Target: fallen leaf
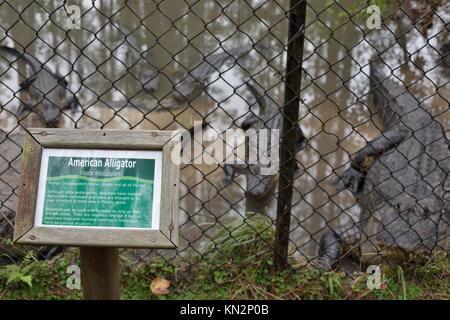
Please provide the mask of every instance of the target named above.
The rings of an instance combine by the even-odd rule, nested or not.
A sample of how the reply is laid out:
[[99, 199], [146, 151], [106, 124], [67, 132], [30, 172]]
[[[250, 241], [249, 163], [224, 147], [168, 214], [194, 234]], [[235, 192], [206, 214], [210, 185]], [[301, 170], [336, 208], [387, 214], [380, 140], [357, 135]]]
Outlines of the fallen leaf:
[[168, 280], [163, 278], [157, 277], [152, 281], [150, 286], [151, 290], [152, 293], [158, 295], [164, 295], [169, 293], [168, 287], [169, 289], [171, 282]]

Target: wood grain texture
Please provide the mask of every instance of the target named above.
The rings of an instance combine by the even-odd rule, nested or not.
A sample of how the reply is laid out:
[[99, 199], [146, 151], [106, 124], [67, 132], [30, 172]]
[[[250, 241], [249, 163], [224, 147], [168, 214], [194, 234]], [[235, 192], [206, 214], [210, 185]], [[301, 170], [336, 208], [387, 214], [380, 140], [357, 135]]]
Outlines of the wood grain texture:
[[166, 235], [169, 240], [176, 246], [178, 245], [178, 227], [179, 205], [179, 192], [180, 170], [180, 166], [173, 161], [171, 155], [172, 150], [174, 150], [174, 146], [178, 141], [173, 140], [163, 148], [163, 168], [162, 187], [161, 210], [161, 224], [160, 229], [162, 233]]
[[39, 175], [42, 153], [42, 148], [30, 135], [25, 134], [24, 140], [21, 169], [21, 177], [19, 189], [19, 200], [16, 215], [13, 240], [16, 241], [32, 228], [34, 224], [36, 207], [37, 195], [39, 180]]
[[111, 247], [154, 248], [173, 248], [174, 244], [159, 230], [155, 230], [107, 228], [93, 228], [71, 227], [53, 227], [37, 226], [28, 231], [25, 235], [21, 237], [19, 243], [27, 244], [44, 245], [51, 244], [61, 246], [88, 246]]
[[83, 296], [85, 300], [120, 300], [120, 268], [118, 250], [117, 248], [80, 247], [81, 269], [81, 280], [83, 291]]
[[[73, 246], [123, 247], [144, 248], [175, 248], [178, 242], [179, 189], [180, 167], [171, 160], [171, 148], [182, 138], [178, 131], [132, 131], [102, 130], [74, 130], [43, 128], [37, 129], [30, 129], [32, 136], [27, 138], [24, 148], [34, 152], [24, 151], [22, 177], [24, 186], [21, 190], [19, 223], [25, 227], [16, 229], [15, 241], [23, 244]], [[162, 185], [160, 225], [158, 230], [107, 228], [95, 228], [44, 226], [34, 226], [38, 181], [42, 152], [43, 148], [87, 148], [119, 150], [163, 150], [163, 178]], [[42, 146], [36, 143], [35, 138]]]
[[87, 148], [126, 149], [139, 149], [148, 150], [161, 149], [171, 138], [177, 134], [177, 131], [141, 130], [137, 131], [127, 130], [89, 130], [67, 129], [41, 128], [31, 128], [30, 131], [35, 139], [45, 148]]

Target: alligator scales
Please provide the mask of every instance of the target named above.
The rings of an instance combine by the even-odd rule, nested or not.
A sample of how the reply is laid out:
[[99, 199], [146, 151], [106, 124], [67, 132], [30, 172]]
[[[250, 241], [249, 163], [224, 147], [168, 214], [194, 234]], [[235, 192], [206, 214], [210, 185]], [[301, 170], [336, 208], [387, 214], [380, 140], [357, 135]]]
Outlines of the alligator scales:
[[449, 144], [442, 127], [411, 93], [391, 79], [384, 77], [378, 68], [380, 60], [371, 62], [371, 89], [375, 114], [379, 114], [385, 128], [380, 137], [370, 142], [353, 156], [351, 167], [345, 171], [340, 178], [339, 187], [351, 190], [356, 196], [362, 210], [359, 221], [336, 229], [325, 234], [320, 241], [319, 252], [324, 267], [329, 268], [341, 257], [344, 249], [351, 249], [361, 262], [370, 263], [377, 263], [382, 259], [393, 262], [398, 262], [411, 254], [428, 254], [436, 248], [448, 249], [445, 243], [448, 226], [450, 207], [448, 203], [450, 187], [450, 157]]

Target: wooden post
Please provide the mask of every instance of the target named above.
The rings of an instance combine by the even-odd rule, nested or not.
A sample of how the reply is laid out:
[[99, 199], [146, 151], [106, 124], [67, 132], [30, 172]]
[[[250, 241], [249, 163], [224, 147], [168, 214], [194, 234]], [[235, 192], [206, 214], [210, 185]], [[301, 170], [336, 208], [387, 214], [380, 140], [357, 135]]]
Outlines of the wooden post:
[[81, 279], [83, 291], [84, 300], [120, 300], [120, 268], [118, 250], [117, 248], [97, 247], [80, 247], [81, 267]]
[[287, 266], [292, 200], [294, 178], [296, 163], [295, 150], [297, 150], [298, 134], [298, 126], [300, 98], [304, 36], [304, 32], [307, 2], [306, 0], [290, 0], [290, 6], [287, 57], [287, 62], [285, 82], [285, 90], [284, 105], [282, 109], [283, 119], [280, 148], [280, 172], [278, 194], [275, 243], [274, 266], [279, 271]]

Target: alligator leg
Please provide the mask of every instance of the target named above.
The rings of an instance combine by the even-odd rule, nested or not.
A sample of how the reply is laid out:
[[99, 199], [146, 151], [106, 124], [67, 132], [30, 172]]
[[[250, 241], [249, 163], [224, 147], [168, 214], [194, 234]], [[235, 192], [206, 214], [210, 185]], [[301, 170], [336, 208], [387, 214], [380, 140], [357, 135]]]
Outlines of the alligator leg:
[[361, 191], [365, 176], [367, 172], [376, 160], [384, 153], [395, 147], [407, 137], [410, 131], [404, 126], [400, 124], [398, 124], [383, 132], [381, 136], [371, 141], [354, 155], [352, 160], [351, 167], [344, 172], [339, 178], [337, 185], [337, 190], [340, 191], [346, 188], [356, 194]]
[[343, 226], [325, 233], [321, 238], [319, 244], [318, 256], [320, 257], [320, 267], [325, 270], [330, 270], [340, 257], [341, 257], [344, 247], [347, 247], [355, 245], [360, 241], [361, 237], [361, 233], [360, 228], [356, 225], [346, 225], [348, 226]]

